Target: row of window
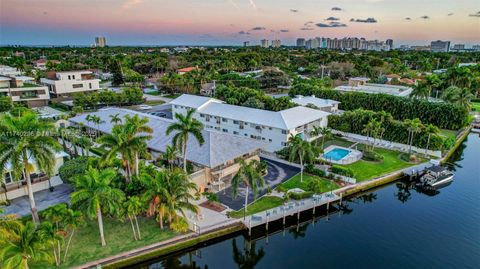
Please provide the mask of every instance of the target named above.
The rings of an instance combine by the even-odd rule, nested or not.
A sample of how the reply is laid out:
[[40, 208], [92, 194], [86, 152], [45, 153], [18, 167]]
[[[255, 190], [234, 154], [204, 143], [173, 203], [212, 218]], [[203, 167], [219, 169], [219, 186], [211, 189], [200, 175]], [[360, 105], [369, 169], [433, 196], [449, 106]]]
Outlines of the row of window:
[[[266, 141], [267, 139], [264, 137], [252, 135], [250, 135], [250, 137], [250, 138], [260, 140]], [[215, 127], [210, 125], [206, 125], [207, 130], [208, 129], [211, 129], [220, 130], [220, 127]], [[229, 133], [229, 130], [224, 128], [222, 130], [223, 133]], [[233, 134], [235, 135], [239, 135], [241, 134], [237, 131], [233, 131]], [[244, 132], [244, 136], [247, 137], [249, 136], [246, 132], [245, 134]], [[272, 139], [268, 139], [269, 142], [272, 142]]]

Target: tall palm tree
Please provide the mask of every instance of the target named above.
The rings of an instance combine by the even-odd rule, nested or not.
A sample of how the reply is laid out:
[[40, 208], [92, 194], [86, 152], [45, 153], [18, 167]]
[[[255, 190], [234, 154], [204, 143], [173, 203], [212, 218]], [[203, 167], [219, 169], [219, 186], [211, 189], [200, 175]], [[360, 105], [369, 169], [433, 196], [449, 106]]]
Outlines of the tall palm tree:
[[100, 171], [90, 167], [83, 176], [77, 178], [75, 185], [76, 191], [71, 194], [71, 204], [85, 211], [88, 217], [92, 218], [97, 217], [102, 247], [106, 245], [104, 234], [102, 212], [111, 213], [117, 212], [125, 197], [124, 193], [120, 189], [113, 187], [111, 183], [117, 175], [116, 171], [114, 169], [110, 168]]
[[[144, 204], [138, 196], [132, 196], [128, 198], [124, 205], [126, 210], [126, 212], [127, 216], [130, 220], [135, 240], [141, 240], [141, 235], [137, 217], [140, 213], [144, 211]], [[135, 225], [134, 227], [133, 221], [135, 221]]]
[[124, 127], [125, 131], [129, 134], [130, 141], [131, 141], [134, 158], [134, 175], [138, 176], [139, 172], [139, 154], [146, 151], [146, 142], [152, 138], [151, 134], [153, 133], [153, 129], [148, 125], [149, 119], [145, 117], [141, 118], [137, 115], [132, 116], [126, 115], [125, 118], [125, 122]]
[[265, 252], [262, 246], [257, 251], [255, 242], [250, 245], [252, 246], [248, 249], [245, 249], [245, 254], [244, 252], [239, 250], [237, 246], [236, 241], [234, 238], [232, 242], [233, 255], [233, 259], [240, 269], [252, 269], [256, 267], [256, 266], [261, 260], [265, 255]]
[[66, 260], [69, 248], [76, 229], [80, 226], [84, 225], [84, 217], [82, 213], [69, 208], [65, 213], [63, 221], [66, 229], [69, 235], [69, 237], [65, 248], [64, 255], [63, 259]]
[[12, 166], [14, 173], [14, 178], [20, 178], [20, 173], [27, 182], [27, 190], [33, 221], [37, 226], [39, 223], [39, 218], [33, 192], [31, 178], [28, 169], [32, 162], [36, 163], [39, 170], [43, 171], [48, 175], [52, 175], [55, 164], [55, 152], [60, 151], [62, 147], [52, 134], [56, 133], [53, 124], [38, 120], [37, 115], [31, 112], [26, 112], [18, 116], [13, 116], [9, 114], [4, 114], [0, 115], [0, 133], [8, 134], [0, 136], [0, 168], [2, 172], [0, 176], [4, 176], [3, 170], [5, 169], [8, 163]]
[[[314, 126], [312, 131], [311, 131], [310, 135], [314, 136], [318, 136], [320, 135], [322, 136], [322, 140], [321, 149], [325, 148], [324, 147], [325, 138], [328, 138], [331, 134], [331, 129], [327, 127]], [[319, 139], [315, 140], [315, 146], [318, 146], [318, 140]]]
[[152, 216], [157, 214], [159, 223], [161, 229], [163, 229], [164, 217], [168, 215], [168, 208], [166, 204], [169, 200], [169, 194], [166, 187], [166, 170], [158, 171], [157, 170], [149, 171], [146, 169], [140, 173], [140, 181], [145, 188], [145, 191], [143, 192], [142, 199], [148, 203], [149, 207], [147, 211], [147, 216]]
[[176, 146], [168, 145], [166, 148], [164, 155], [164, 157], [168, 164], [170, 170], [171, 169], [173, 168], [173, 164], [177, 158], [179, 154], [178, 148], [174, 147]]
[[409, 137], [408, 141], [409, 147], [409, 154], [413, 153], [412, 152], [412, 147], [414, 139], [415, 134], [421, 131], [421, 129], [423, 126], [421, 122], [418, 118], [416, 118], [412, 120], [408, 119], [404, 121], [404, 123], [407, 127], [407, 129], [409, 133]]
[[55, 266], [59, 266], [61, 262], [61, 255], [60, 251], [61, 249], [59, 247], [64, 238], [61, 235], [58, 230], [55, 224], [49, 221], [43, 221], [40, 227], [39, 233], [40, 233], [42, 237], [46, 240], [46, 244], [51, 246], [51, 248], [55, 262]]
[[434, 135], [438, 134], [440, 131], [440, 129], [434, 125], [433, 124], [429, 124], [425, 126], [425, 133], [429, 134], [428, 135], [426, 148], [425, 152], [425, 156], [429, 155], [428, 154], [428, 152], [431, 136]]
[[173, 221], [172, 218], [178, 221], [178, 216], [175, 212], [180, 212], [183, 217], [186, 217], [185, 210], [193, 212], [197, 214], [199, 212], [199, 208], [194, 204], [190, 202], [195, 199], [192, 193], [197, 192], [197, 188], [196, 184], [191, 181], [188, 176], [185, 172], [179, 169], [174, 169], [167, 171], [166, 176], [166, 191], [168, 195], [165, 198], [169, 213], [169, 224], [171, 225]]
[[4, 212], [3, 208], [0, 208], [0, 243], [13, 238], [15, 236], [14, 231], [18, 230], [23, 225], [21, 221], [17, 219], [17, 217], [13, 214], [4, 214]]
[[25, 225], [21, 225], [17, 227], [12, 231], [14, 235], [8, 241], [1, 242], [0, 255], [0, 262], [1, 268], [10, 269], [29, 269], [29, 263], [33, 261], [37, 262], [44, 261], [51, 262], [53, 261], [51, 251], [46, 246], [46, 240], [39, 232], [34, 223], [28, 221]]
[[166, 130], [166, 134], [169, 135], [173, 132], [176, 132], [173, 138], [173, 144], [181, 150], [183, 155], [183, 170], [187, 173], [187, 147], [189, 136], [190, 134], [197, 140], [200, 145], [203, 145], [205, 141], [203, 137], [202, 130], [203, 126], [201, 122], [200, 122], [192, 117], [196, 110], [189, 110], [185, 116], [181, 114], [175, 114], [175, 118], [177, 119], [177, 122], [171, 124]]
[[289, 161], [292, 162], [298, 159], [300, 162], [301, 169], [300, 174], [300, 181], [303, 182], [303, 178], [304, 162], [313, 160], [316, 156], [315, 155], [315, 151], [311, 143], [307, 141], [303, 140], [304, 139], [298, 134], [294, 136], [290, 136], [287, 144], [289, 151]]
[[234, 198], [236, 198], [238, 189], [242, 182], [245, 186], [246, 190], [245, 195], [245, 203], [244, 210], [246, 213], [248, 204], [249, 188], [251, 188], [255, 200], [257, 196], [260, 188], [262, 188], [266, 185], [263, 177], [261, 174], [259, 166], [260, 166], [259, 162], [255, 160], [250, 161], [248, 164], [242, 159], [240, 162], [240, 168], [239, 170], [232, 180], [231, 185], [232, 183], [232, 194]]

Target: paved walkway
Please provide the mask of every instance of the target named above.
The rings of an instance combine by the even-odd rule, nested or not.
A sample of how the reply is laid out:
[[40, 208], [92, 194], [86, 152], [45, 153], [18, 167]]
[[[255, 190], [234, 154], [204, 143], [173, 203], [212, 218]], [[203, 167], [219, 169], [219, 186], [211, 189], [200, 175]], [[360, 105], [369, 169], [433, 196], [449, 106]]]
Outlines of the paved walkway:
[[[272, 189], [279, 184], [289, 179], [300, 172], [300, 169], [286, 164], [261, 158], [267, 162], [267, 167], [268, 173], [264, 178], [267, 187], [260, 190], [258, 194], [257, 199], [261, 197], [267, 193], [268, 186]], [[231, 186], [217, 193], [221, 203], [225, 205], [234, 210], [238, 210], [243, 208], [245, 199], [246, 189], [243, 183], [238, 189], [237, 196], [235, 199], [233, 198]], [[248, 202], [250, 203], [254, 201], [253, 193], [249, 189], [249, 193]]]
[[[43, 210], [51, 206], [61, 203], [65, 203], [69, 202], [70, 198], [70, 194], [73, 190], [69, 184], [62, 184], [55, 187], [52, 193], [49, 189], [40, 191], [34, 193], [35, 202], [39, 211]], [[27, 196], [23, 196], [10, 201], [11, 205], [4, 207], [5, 211], [5, 214], [16, 214], [21, 216], [25, 216], [31, 214], [29, 201]]]

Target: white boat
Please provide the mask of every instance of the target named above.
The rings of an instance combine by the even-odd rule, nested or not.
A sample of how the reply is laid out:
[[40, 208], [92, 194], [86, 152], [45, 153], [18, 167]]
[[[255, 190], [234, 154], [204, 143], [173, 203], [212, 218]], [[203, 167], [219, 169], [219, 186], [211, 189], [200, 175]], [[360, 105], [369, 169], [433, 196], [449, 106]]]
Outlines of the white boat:
[[440, 166], [433, 166], [425, 169], [425, 173], [421, 176], [420, 181], [420, 185], [434, 187], [434, 188], [438, 187], [443, 186], [453, 181], [454, 173], [450, 171], [444, 167]]

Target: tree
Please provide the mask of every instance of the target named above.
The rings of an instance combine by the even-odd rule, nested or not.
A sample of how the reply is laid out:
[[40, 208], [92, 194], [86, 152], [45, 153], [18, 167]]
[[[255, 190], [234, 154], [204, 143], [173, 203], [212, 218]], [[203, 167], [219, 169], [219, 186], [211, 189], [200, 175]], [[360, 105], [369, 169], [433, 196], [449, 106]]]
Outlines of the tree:
[[380, 132], [381, 134], [382, 129], [381, 124], [383, 124], [375, 119], [371, 119], [364, 127], [363, 131], [367, 136], [367, 141], [369, 137], [372, 137], [373, 139], [370, 150], [371, 151], [373, 152], [375, 146], [376, 140], [379, 136]]
[[[310, 135], [315, 137], [320, 135], [322, 136], [322, 140], [321, 149], [325, 148], [324, 147], [324, 143], [325, 139], [326, 138], [330, 137], [331, 133], [331, 130], [327, 127], [313, 126], [313, 130], [310, 133]], [[318, 140], [319, 139], [315, 140], [315, 146], [318, 146]]]
[[165, 203], [170, 199], [166, 197], [169, 196], [166, 185], [166, 170], [159, 171], [155, 170], [151, 170], [146, 168], [146, 169], [141, 171], [140, 176], [140, 180], [145, 189], [142, 195], [142, 199], [149, 203], [149, 207], [147, 211], [147, 216], [152, 216], [157, 214], [157, 220], [160, 224], [160, 228], [163, 229], [164, 217], [168, 215], [168, 208]]
[[425, 154], [427, 157], [430, 142], [431, 136], [434, 135], [438, 134], [440, 131], [441, 130], [437, 127], [431, 124], [429, 124], [425, 126], [425, 131], [428, 135], [426, 150], [425, 149]]
[[416, 119], [410, 120], [408, 119], [404, 121], [404, 123], [407, 127], [409, 133], [409, 137], [408, 141], [409, 145], [409, 154], [413, 153], [412, 152], [412, 147], [414, 139], [415, 134], [420, 132], [422, 128], [422, 124], [420, 120], [418, 118], [414, 118]]
[[76, 191], [71, 194], [71, 204], [84, 211], [89, 218], [93, 218], [96, 216], [98, 223], [101, 242], [102, 247], [106, 245], [104, 234], [102, 213], [109, 213], [111, 214], [117, 212], [125, 197], [124, 193], [119, 189], [111, 186], [111, 184], [117, 175], [116, 171], [110, 168], [100, 171], [93, 168], [89, 168], [84, 175], [78, 178], [75, 183], [75, 187]]
[[112, 59], [110, 62], [110, 71], [113, 75], [112, 84], [115, 86], [122, 85], [124, 82], [124, 78], [122, 68], [120, 62], [116, 60]]
[[167, 145], [164, 155], [164, 157], [168, 164], [170, 170], [171, 169], [173, 168], [173, 164], [178, 157], [179, 153], [179, 151], [177, 147], [171, 145]]
[[134, 157], [134, 175], [138, 176], [139, 172], [139, 155], [147, 152], [147, 141], [152, 138], [151, 134], [153, 133], [153, 130], [148, 124], [149, 119], [145, 117], [141, 118], [136, 114], [132, 117], [126, 114], [124, 128], [127, 134], [129, 134], [129, 139], [131, 143]]
[[[61, 235], [56, 225], [51, 222], [47, 221], [45, 221], [41, 224], [39, 232], [45, 241], [45, 243], [51, 246], [51, 248], [55, 262], [55, 266], [59, 266], [61, 262], [60, 244], [62, 243], [64, 238]], [[58, 244], [58, 249], [57, 247]]]
[[459, 88], [454, 86], [450, 86], [452, 87], [447, 88], [442, 96], [442, 98], [444, 101], [452, 103], [460, 106], [466, 108], [469, 112], [471, 109], [471, 105], [470, 100], [474, 98], [474, 96], [468, 88]]
[[63, 242], [63, 238], [64, 237], [60, 236], [62, 228], [62, 222], [67, 212], [67, 205], [63, 203], [53, 206], [48, 208], [42, 212], [42, 217], [47, 221], [42, 223], [41, 230], [47, 234], [50, 240], [53, 245], [53, 252], [57, 267], [61, 263], [61, 243]]
[[250, 248], [245, 250], [245, 254], [238, 249], [235, 238], [232, 242], [233, 256], [234, 261], [238, 266], [238, 268], [243, 269], [252, 269], [256, 267], [256, 266], [261, 260], [265, 255], [265, 252], [262, 247], [257, 251], [255, 243], [252, 243]]
[[109, 115], [110, 119], [110, 123], [114, 123], [112, 124], [116, 125], [122, 122], [122, 120], [119, 115], [119, 113], [115, 113], [117, 114]]
[[0, 255], [0, 262], [1, 268], [10, 269], [28, 269], [31, 261], [39, 262], [42, 261], [52, 262], [52, 254], [46, 247], [46, 240], [32, 222], [28, 222], [24, 225], [19, 225], [12, 230], [13, 236], [8, 240], [1, 242]]
[[35, 162], [39, 170], [43, 171], [50, 176], [53, 172], [56, 160], [55, 153], [61, 150], [61, 146], [52, 134], [56, 134], [53, 124], [39, 120], [36, 114], [28, 111], [18, 116], [13, 116], [9, 114], [0, 115], [0, 133], [7, 134], [0, 136], [0, 167], [2, 170], [1, 177], [5, 176], [3, 172], [8, 163], [12, 166], [14, 174], [14, 178], [19, 178], [22, 173], [27, 185], [27, 189], [33, 222], [37, 225], [39, 224], [39, 219], [34, 197], [29, 168], [33, 165], [29, 162]]
[[169, 218], [169, 224], [172, 225], [172, 217], [178, 222], [178, 216], [175, 212], [180, 212], [184, 218], [185, 216], [185, 210], [192, 211], [190, 212], [198, 213], [199, 209], [196, 205], [191, 203], [191, 200], [194, 200], [192, 193], [197, 192], [197, 188], [196, 184], [191, 181], [188, 176], [185, 172], [179, 169], [175, 169], [166, 172], [165, 184], [167, 195], [165, 200], [168, 208]]
[[10, 97], [6, 96], [0, 96], [0, 112], [6, 112], [13, 108], [13, 103]]
[[166, 131], [166, 135], [170, 135], [172, 132], [176, 132], [172, 139], [173, 145], [182, 150], [183, 158], [183, 168], [186, 173], [187, 171], [187, 147], [189, 135], [192, 135], [197, 141], [201, 145], [205, 143], [202, 132], [203, 124], [197, 120], [192, 117], [196, 110], [189, 110], [185, 116], [181, 114], [175, 114], [175, 118], [177, 119], [177, 122], [173, 123], [168, 127]]
[[64, 257], [64, 262], [67, 258], [67, 256], [70, 245], [75, 232], [76, 228], [85, 224], [84, 219], [84, 217], [82, 213], [69, 208], [66, 212], [64, 216], [63, 222], [66, 230], [69, 235], [66, 247], [65, 246]]
[[313, 149], [312, 144], [307, 141], [303, 140], [300, 134], [294, 136], [290, 136], [288, 141], [287, 146], [289, 150], [289, 161], [292, 162], [298, 158], [300, 162], [301, 169], [300, 174], [301, 182], [303, 182], [303, 178], [304, 162], [313, 160], [316, 157], [314, 147]]
[[263, 176], [261, 175], [259, 162], [255, 160], [250, 161], [248, 164], [242, 159], [240, 162], [240, 168], [239, 170], [232, 180], [232, 194], [234, 198], [236, 198], [238, 189], [240, 185], [240, 182], [244, 184], [246, 189], [245, 194], [245, 202], [244, 211], [247, 211], [248, 202], [249, 188], [251, 188], [255, 200], [259, 192], [259, 188], [263, 188], [265, 186], [265, 182]]
[[[137, 215], [144, 211], [144, 204], [140, 199], [140, 198], [136, 196], [132, 196], [128, 198], [124, 205], [126, 210], [126, 212], [127, 216], [130, 220], [135, 240], [141, 240], [141, 236], [140, 229], [138, 224]], [[135, 225], [134, 227], [133, 220], [135, 221]]]

